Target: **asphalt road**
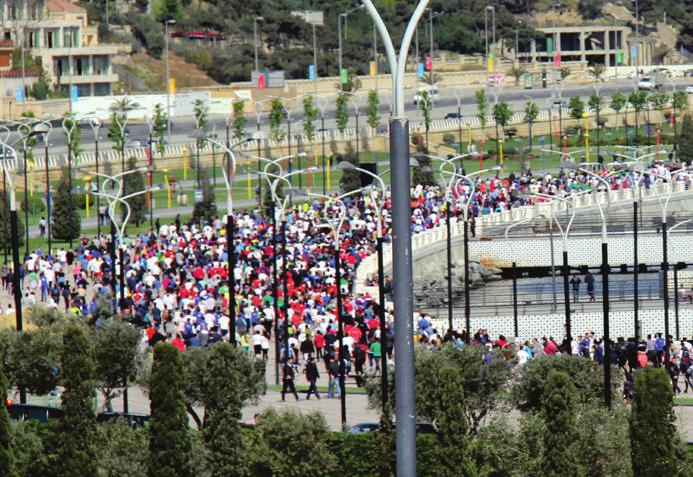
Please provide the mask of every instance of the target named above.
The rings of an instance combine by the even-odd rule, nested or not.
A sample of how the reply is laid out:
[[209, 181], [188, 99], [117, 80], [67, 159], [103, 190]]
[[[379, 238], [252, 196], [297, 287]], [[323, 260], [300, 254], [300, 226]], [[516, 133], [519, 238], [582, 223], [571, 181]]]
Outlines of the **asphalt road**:
[[[456, 113], [458, 109], [458, 102], [456, 94], [460, 96], [460, 110], [464, 116], [472, 116], [477, 114], [476, 100], [474, 94], [483, 85], [478, 85], [470, 88], [452, 89], [441, 88], [439, 100], [434, 104], [433, 119], [441, 119], [450, 113]], [[534, 89], [528, 90], [518, 87], [504, 89], [499, 92], [498, 100], [507, 102], [513, 111], [522, 111], [529, 98], [537, 102], [540, 109], [548, 109], [558, 93], [550, 86], [546, 89]], [[193, 131], [195, 127], [194, 117], [172, 117], [171, 145], [194, 142]], [[634, 86], [634, 79], [619, 79], [598, 84], [601, 95], [609, 97], [616, 92], [631, 92]], [[562, 91], [562, 97], [566, 99], [578, 95], [584, 99], [594, 93], [595, 84], [567, 84]], [[127, 125], [128, 141], [138, 140], [144, 144], [148, 137], [148, 130], [145, 124], [133, 122]], [[52, 153], [66, 153], [66, 138], [60, 127], [56, 128], [50, 136], [49, 142]], [[226, 115], [211, 115], [209, 118], [210, 128], [216, 131], [217, 136], [221, 139], [225, 139]], [[84, 124], [81, 129], [81, 145], [84, 150], [94, 150], [94, 135], [90, 126]], [[419, 109], [413, 102], [412, 97], [415, 91], [411, 89], [405, 93], [409, 100], [405, 106], [409, 119], [417, 121], [422, 119]], [[292, 129], [297, 134], [302, 134], [303, 109], [299, 107], [292, 116]], [[107, 136], [109, 125], [104, 125], [100, 132], [100, 150], [110, 150], [113, 144]], [[325, 114], [325, 129], [335, 129], [335, 107], [329, 104]], [[390, 107], [385, 94], [380, 101], [380, 112], [383, 119], [389, 115]], [[256, 131], [256, 117], [253, 113], [248, 115], [247, 129], [249, 133]], [[365, 98], [361, 98], [359, 107], [362, 125], [365, 125]], [[692, 82], [688, 79], [675, 81], [677, 90], [682, 90]], [[261, 115], [261, 131], [268, 134], [267, 114]], [[352, 116], [348, 127], [355, 127], [354, 109], [351, 104], [349, 108]], [[666, 83], [666, 91], [671, 92], [671, 84]], [[490, 95], [489, 100], [493, 102], [494, 96]]]

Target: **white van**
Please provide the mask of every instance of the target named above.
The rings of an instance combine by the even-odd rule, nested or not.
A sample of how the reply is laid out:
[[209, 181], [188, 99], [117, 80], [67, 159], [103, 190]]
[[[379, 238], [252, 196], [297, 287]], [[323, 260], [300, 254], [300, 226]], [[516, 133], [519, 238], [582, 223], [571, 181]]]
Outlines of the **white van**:
[[418, 104], [422, 98], [422, 94], [424, 91], [428, 92], [428, 97], [433, 101], [438, 101], [439, 97], [438, 85], [428, 85], [426, 86], [422, 86], [418, 88], [416, 93], [414, 94], [413, 99], [414, 104]]

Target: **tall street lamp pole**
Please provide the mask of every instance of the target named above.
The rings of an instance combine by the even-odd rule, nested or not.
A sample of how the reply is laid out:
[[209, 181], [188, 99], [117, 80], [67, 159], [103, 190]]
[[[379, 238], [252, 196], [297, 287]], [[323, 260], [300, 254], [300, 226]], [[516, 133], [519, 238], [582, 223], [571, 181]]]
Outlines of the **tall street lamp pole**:
[[[512, 269], [512, 283], [513, 305], [513, 325], [514, 337], [519, 337], [519, 323], [518, 304], [517, 281], [517, 267], [513, 256]], [[509, 235], [510, 230], [526, 223], [531, 222], [532, 219], [524, 219], [510, 225], [505, 229], [504, 236], [507, 244], [510, 246]]]
[[[348, 15], [364, 7], [364, 5], [362, 4], [347, 11], [338, 15], [338, 65], [339, 69], [338, 73], [339, 81], [339, 88], [340, 92], [343, 91], [343, 84], [341, 80], [342, 71], [343, 67], [343, 38], [346, 39], [347, 19]], [[344, 37], [342, 30], [342, 21], [344, 24]]]
[[[93, 131], [95, 146], [95, 166], [96, 190], [100, 191], [100, 179], [101, 181], [99, 166], [100, 166], [99, 149], [99, 132], [102, 124], [100, 118], [94, 117], [89, 120], [89, 124]], [[100, 202], [100, 196], [96, 195], [97, 225], [97, 236], [100, 241], [101, 235], [101, 223]]]
[[165, 54], [166, 94], [166, 108], [167, 130], [168, 143], [171, 144], [171, 103], [170, 99], [171, 93], [170, 77], [169, 58], [170, 53], [169, 46], [169, 25], [175, 24], [177, 22], [171, 18], [164, 21], [165, 33]]
[[396, 474], [400, 477], [414, 477], [416, 473], [415, 379], [413, 329], [413, 281], [410, 218], [410, 185], [408, 121], [405, 115], [404, 87], [405, 71], [408, 52], [416, 25], [427, 7], [429, 0], [419, 0], [411, 19], [407, 25], [398, 55], [396, 54], [390, 35], [372, 0], [362, 0], [372, 18], [375, 22], [386, 52], [393, 83], [394, 115], [390, 120], [390, 160], [392, 171], [392, 190], [393, 276], [397, 276], [393, 289], [393, 298], [395, 309], [395, 348], [397, 353], [395, 402], [395, 413], [397, 418], [396, 435]]

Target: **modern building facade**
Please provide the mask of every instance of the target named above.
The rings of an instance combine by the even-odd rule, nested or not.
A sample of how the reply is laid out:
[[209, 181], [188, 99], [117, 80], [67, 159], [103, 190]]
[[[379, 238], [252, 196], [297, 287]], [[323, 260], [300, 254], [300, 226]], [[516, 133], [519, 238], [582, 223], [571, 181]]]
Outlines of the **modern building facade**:
[[53, 87], [68, 93], [72, 86], [76, 86], [79, 96], [96, 96], [112, 94], [113, 86], [119, 79], [112, 69], [112, 57], [122, 51], [123, 45], [99, 44], [96, 25], [89, 25], [86, 10], [80, 6], [68, 0], [5, 0], [0, 8], [0, 38], [13, 41], [17, 48], [25, 48], [32, 57], [39, 59]]
[[652, 59], [652, 45], [650, 41], [641, 37], [637, 39], [629, 26], [602, 25], [583, 25], [581, 26], [560, 26], [535, 28], [546, 35], [542, 40], [532, 40], [529, 51], [520, 51], [518, 57], [521, 61], [542, 62], [552, 62], [555, 54], [560, 53], [561, 61], [582, 61], [591, 64], [602, 64], [606, 66], [631, 65], [641, 65], [650, 64]]

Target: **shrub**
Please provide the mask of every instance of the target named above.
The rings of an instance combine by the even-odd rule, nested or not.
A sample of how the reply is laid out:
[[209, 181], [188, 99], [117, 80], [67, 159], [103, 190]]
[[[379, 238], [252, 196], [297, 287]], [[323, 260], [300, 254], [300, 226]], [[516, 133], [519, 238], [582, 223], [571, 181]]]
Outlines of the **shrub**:
[[451, 133], [445, 133], [443, 136], [443, 143], [446, 144], [454, 144], [456, 141], [455, 135]]

